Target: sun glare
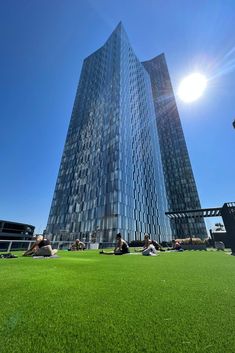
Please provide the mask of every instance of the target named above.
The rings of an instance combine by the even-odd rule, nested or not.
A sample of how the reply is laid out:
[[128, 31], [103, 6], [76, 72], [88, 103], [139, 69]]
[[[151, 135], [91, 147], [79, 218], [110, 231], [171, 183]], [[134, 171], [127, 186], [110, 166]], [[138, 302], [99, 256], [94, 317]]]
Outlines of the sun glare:
[[201, 97], [205, 89], [207, 84], [207, 80], [205, 76], [199, 73], [193, 73], [183, 79], [179, 86], [178, 93], [178, 95], [183, 102], [189, 103], [194, 101]]

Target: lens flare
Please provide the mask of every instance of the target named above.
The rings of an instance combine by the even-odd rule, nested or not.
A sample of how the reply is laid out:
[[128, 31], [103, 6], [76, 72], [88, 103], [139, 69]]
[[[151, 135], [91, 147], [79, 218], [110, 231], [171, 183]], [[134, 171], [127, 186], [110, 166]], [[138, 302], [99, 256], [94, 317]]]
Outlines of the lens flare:
[[179, 86], [178, 93], [178, 95], [183, 102], [189, 103], [194, 101], [201, 97], [204, 92], [207, 85], [207, 80], [205, 76], [199, 73], [193, 73], [183, 79]]

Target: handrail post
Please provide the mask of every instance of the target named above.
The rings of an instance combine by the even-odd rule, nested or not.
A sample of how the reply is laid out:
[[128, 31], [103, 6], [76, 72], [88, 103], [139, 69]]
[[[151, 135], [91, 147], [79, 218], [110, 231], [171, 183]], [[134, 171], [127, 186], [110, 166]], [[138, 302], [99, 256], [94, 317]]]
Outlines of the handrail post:
[[10, 252], [12, 244], [12, 241], [9, 241], [9, 244], [7, 252]]

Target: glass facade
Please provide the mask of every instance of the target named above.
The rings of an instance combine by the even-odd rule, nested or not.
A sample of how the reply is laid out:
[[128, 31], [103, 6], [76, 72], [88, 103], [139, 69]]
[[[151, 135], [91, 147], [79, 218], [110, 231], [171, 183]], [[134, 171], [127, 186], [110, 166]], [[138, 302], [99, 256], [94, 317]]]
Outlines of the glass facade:
[[[193, 173], [182, 128], [171, 83], [169, 74], [164, 54], [162, 54], [148, 61], [142, 63], [150, 75], [155, 109], [157, 126], [160, 144], [165, 183], [169, 211], [180, 211], [201, 208]], [[197, 236], [204, 238], [207, 234], [204, 219], [200, 217], [198, 218], [171, 220], [171, 224], [172, 232], [174, 237]]]
[[168, 209], [158, 135], [157, 130], [151, 83], [149, 75], [134, 53], [121, 23], [120, 23], [104, 45], [98, 50], [84, 60], [60, 167], [47, 226], [47, 233], [56, 236], [64, 232], [72, 237], [90, 238], [91, 234], [97, 232], [101, 241], [113, 241], [117, 233], [121, 232], [126, 240], [143, 239], [145, 233], [158, 240], [169, 240], [171, 236], [170, 224], [164, 212]]

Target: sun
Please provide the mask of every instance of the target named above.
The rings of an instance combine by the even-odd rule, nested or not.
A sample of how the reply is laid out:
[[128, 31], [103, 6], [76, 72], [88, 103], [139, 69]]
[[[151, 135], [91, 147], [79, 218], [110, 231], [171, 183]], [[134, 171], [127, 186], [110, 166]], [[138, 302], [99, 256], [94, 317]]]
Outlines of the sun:
[[183, 102], [189, 103], [195, 101], [199, 98], [201, 97], [204, 92], [207, 85], [207, 80], [205, 76], [199, 73], [193, 73], [183, 79], [180, 84], [178, 90], [178, 95]]

